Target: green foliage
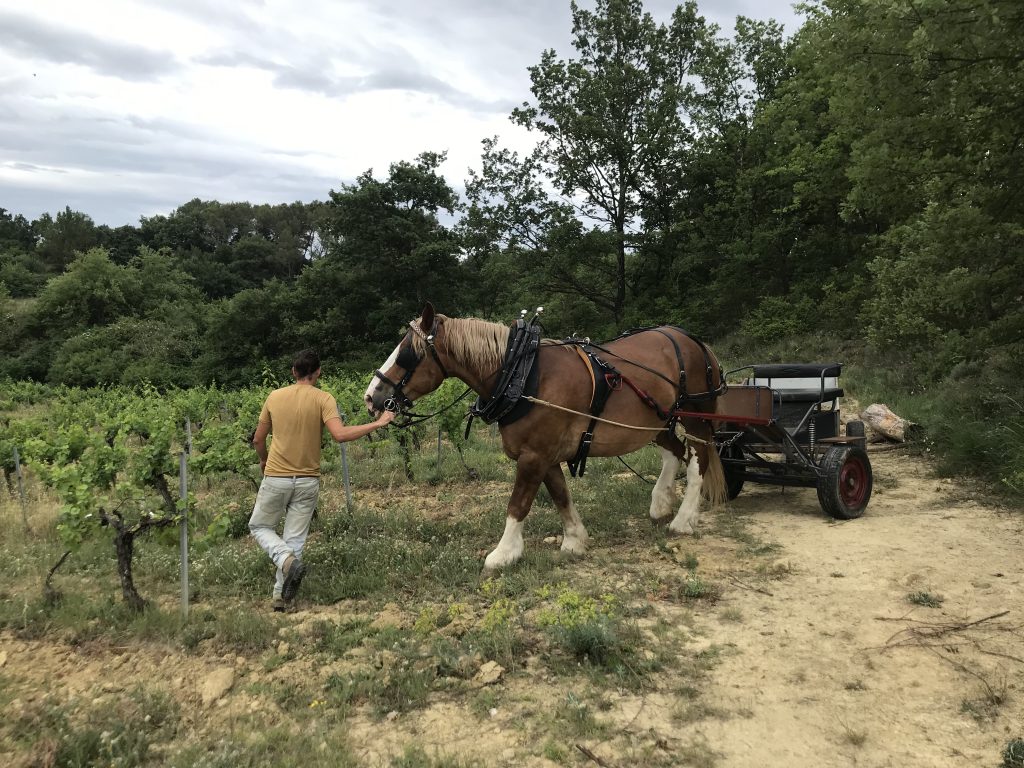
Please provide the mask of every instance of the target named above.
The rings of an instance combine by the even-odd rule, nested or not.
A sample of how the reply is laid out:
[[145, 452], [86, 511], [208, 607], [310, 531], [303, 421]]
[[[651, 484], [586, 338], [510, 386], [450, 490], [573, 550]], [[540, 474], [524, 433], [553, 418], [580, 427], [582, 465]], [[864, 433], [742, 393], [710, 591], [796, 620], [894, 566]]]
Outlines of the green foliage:
[[1001, 768], [1024, 768], [1024, 739], [1020, 738], [1010, 739], [1005, 746], [1002, 753], [1002, 764]]
[[[635, 674], [636, 633], [623, 622], [620, 613], [621, 609], [613, 595], [605, 594], [597, 598], [584, 596], [572, 589], [560, 587], [552, 605], [542, 608], [537, 615], [537, 623], [545, 629], [557, 645], [569, 653], [572, 658], [621, 675]], [[546, 588], [540, 592], [543, 597], [549, 597], [551, 590]]]
[[816, 321], [817, 305], [811, 298], [806, 296], [791, 298], [776, 296], [767, 296], [743, 320], [740, 330], [759, 342], [769, 342], [776, 339], [797, 336], [806, 333], [808, 329], [814, 327]]

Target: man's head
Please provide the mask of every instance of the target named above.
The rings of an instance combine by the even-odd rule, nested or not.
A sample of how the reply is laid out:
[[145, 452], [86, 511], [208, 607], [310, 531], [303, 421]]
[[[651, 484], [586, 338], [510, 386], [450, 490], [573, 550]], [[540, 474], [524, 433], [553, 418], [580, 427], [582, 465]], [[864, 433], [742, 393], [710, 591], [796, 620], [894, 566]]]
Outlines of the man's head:
[[318, 371], [321, 366], [318, 354], [312, 349], [306, 349], [297, 353], [293, 361], [293, 372], [296, 378], [301, 380], [307, 378]]

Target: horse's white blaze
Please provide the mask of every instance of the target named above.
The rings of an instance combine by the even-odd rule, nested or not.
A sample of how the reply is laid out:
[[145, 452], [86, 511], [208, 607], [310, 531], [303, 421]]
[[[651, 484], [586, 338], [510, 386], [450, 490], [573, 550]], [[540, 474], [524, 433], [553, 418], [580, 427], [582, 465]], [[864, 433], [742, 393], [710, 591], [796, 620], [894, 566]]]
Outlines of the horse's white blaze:
[[702, 478], [699, 468], [699, 462], [695, 452], [691, 457], [687, 466], [685, 491], [678, 513], [669, 526], [670, 531], [683, 534], [695, 532], [699, 515], [699, 508], [701, 497]]
[[[364, 395], [364, 400], [369, 407], [373, 393], [377, 385], [383, 383], [379, 376], [375, 374], [372, 379]], [[401, 345], [401, 343], [399, 343], [384, 363], [379, 370], [382, 372], [389, 370], [395, 363], [397, 359]]]
[[560, 550], [568, 553], [581, 554], [585, 553], [589, 540], [589, 536], [577, 512], [574, 503], [570, 500], [568, 507], [562, 511], [563, 529], [563, 541]]
[[524, 545], [522, 532], [523, 528], [523, 521], [517, 521], [511, 517], [507, 517], [504, 533], [496, 548], [485, 557], [485, 568], [490, 569], [500, 568], [512, 564], [520, 558], [524, 550]]
[[679, 459], [671, 451], [664, 448], [660, 448], [662, 460], [662, 468], [657, 482], [652, 492], [650, 511], [650, 519], [655, 520], [660, 520], [672, 514], [677, 498], [675, 491], [675, 477], [679, 464]]

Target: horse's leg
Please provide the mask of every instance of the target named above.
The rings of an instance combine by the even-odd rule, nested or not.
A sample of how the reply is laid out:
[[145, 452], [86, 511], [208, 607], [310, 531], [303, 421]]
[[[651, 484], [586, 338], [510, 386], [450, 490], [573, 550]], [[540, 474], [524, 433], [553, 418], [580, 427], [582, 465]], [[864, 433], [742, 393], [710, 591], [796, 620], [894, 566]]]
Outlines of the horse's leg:
[[[726, 501], [727, 495], [723, 468], [714, 443], [714, 432], [710, 424], [705, 421], [692, 420], [684, 424], [688, 435], [693, 438], [690, 443], [693, 450], [687, 468], [686, 486], [683, 499], [676, 517], [669, 526], [670, 530], [677, 533], [695, 533], [699, 517], [702, 491], [714, 508]], [[680, 442], [673, 435], [673, 441]]]
[[680, 461], [673, 451], [663, 445], [660, 449], [662, 461], [662, 468], [658, 479], [653, 489], [652, 494], [649, 514], [652, 521], [660, 521], [672, 514], [678, 498], [675, 492], [675, 479]]
[[561, 516], [563, 524], [563, 541], [561, 547], [562, 552], [577, 554], [585, 553], [589, 540], [588, 534], [576, 510], [567, 485], [562, 468], [560, 463], [552, 466], [544, 477], [544, 483]]
[[701, 497], [702, 475], [700, 471], [700, 463], [697, 453], [693, 452], [687, 464], [686, 477], [686, 484], [682, 501], [675, 517], [669, 525], [669, 531], [681, 534], [695, 533], [699, 517], [699, 509]]
[[524, 549], [522, 530], [523, 521], [529, 512], [539, 486], [549, 467], [548, 463], [535, 457], [519, 456], [514, 487], [508, 504], [505, 529], [501, 539], [495, 549], [489, 553], [485, 559], [485, 573], [510, 565], [520, 558]]
[[[658, 493], [658, 486], [665, 482], [664, 489], [671, 489], [674, 484], [674, 476], [680, 460], [687, 461], [685, 490], [682, 501], [675, 516], [668, 526], [671, 532], [679, 534], [695, 533], [698, 520], [702, 477], [697, 452], [687, 452], [686, 447], [673, 433], [661, 432], [656, 440], [663, 452], [663, 469], [654, 493]], [[668, 458], [668, 454], [677, 460], [673, 464]], [[655, 501], [652, 497], [652, 518]], [[671, 475], [666, 474], [671, 464]], [[671, 505], [675, 495], [667, 504]]]

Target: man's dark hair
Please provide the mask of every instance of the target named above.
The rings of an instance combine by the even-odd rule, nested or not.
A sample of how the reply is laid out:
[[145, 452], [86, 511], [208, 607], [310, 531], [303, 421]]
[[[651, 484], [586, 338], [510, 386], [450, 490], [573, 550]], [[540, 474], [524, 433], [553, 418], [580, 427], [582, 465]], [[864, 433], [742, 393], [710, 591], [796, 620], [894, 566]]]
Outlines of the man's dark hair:
[[305, 378], [316, 372], [321, 366], [318, 354], [312, 349], [305, 349], [296, 354], [292, 364], [298, 378]]

